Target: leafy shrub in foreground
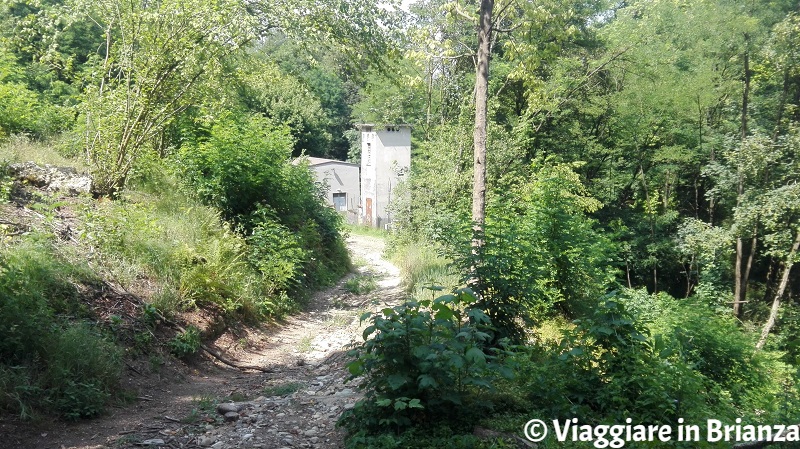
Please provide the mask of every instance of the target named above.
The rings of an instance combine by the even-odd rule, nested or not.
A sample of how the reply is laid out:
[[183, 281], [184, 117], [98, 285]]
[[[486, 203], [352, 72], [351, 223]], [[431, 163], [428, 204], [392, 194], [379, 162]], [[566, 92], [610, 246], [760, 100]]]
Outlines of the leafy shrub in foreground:
[[47, 352], [47, 369], [45, 374], [50, 398], [57, 412], [68, 419], [74, 419], [92, 417], [101, 413], [112, 394], [112, 389], [118, 381], [121, 371], [121, 352], [115, 345], [107, 340], [88, 324], [71, 324], [57, 335], [55, 340]]
[[349, 414], [343, 415], [342, 422], [351, 430], [379, 430], [383, 428], [401, 429], [414, 424], [460, 419], [469, 414], [478, 414], [490, 405], [477, 399], [476, 393], [492, 389], [494, 378], [511, 377], [513, 372], [506, 362], [507, 352], [502, 349], [486, 347], [491, 335], [486, 332], [491, 325], [487, 316], [480, 310], [468, 307], [476, 301], [470, 290], [463, 289], [433, 300], [411, 301], [394, 308], [386, 308], [378, 314], [365, 314], [361, 320], [369, 320], [370, 324], [364, 331], [365, 343], [350, 353], [357, 358], [347, 366], [353, 377], [365, 376], [362, 388], [366, 390], [366, 395]]
[[201, 346], [200, 330], [194, 326], [189, 326], [185, 331], [178, 334], [171, 340], [168, 343], [171, 353], [178, 358], [185, 358], [197, 353]]

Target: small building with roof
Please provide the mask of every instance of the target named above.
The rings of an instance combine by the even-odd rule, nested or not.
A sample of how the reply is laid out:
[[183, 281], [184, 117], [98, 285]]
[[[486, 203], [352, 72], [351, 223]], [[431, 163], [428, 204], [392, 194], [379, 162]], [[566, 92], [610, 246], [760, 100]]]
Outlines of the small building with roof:
[[318, 182], [326, 186], [326, 203], [344, 215], [347, 221], [354, 224], [358, 222], [360, 201], [360, 182], [359, 165], [337, 160], [314, 157], [307, 157], [309, 168], [315, 175]]

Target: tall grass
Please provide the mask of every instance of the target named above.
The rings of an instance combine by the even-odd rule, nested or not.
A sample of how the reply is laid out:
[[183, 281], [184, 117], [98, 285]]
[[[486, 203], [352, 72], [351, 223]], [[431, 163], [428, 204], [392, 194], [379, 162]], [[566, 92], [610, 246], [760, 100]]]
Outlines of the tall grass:
[[417, 297], [431, 294], [424, 288], [434, 286], [443, 287], [447, 290], [460, 285], [460, 276], [451, 266], [450, 261], [438, 253], [433, 244], [425, 242], [409, 242], [395, 247], [392, 256], [392, 260], [400, 269], [404, 284], [408, 292]]
[[351, 234], [382, 238], [387, 237], [390, 233], [385, 230], [376, 228], [369, 226], [353, 224], [347, 224], [344, 229]]
[[198, 203], [181, 192], [175, 179], [165, 171], [154, 168], [157, 172], [136, 180], [121, 199], [111, 202], [100, 202], [84, 212], [85, 224], [81, 234], [83, 242], [94, 249], [95, 259], [106, 273], [127, 288], [134, 290], [156, 286], [156, 291], [144, 292], [163, 314], [169, 315], [199, 306], [218, 306], [224, 313], [237, 315], [246, 320], [256, 320], [283, 315], [297, 307], [284, 293], [274, 291], [268, 281], [247, 261], [247, 241], [223, 221], [218, 211]]
[[66, 136], [56, 138], [46, 141], [35, 140], [25, 135], [14, 135], [0, 142], [0, 162], [14, 163], [19, 162], [31, 161], [41, 165], [47, 164], [65, 167], [73, 167], [80, 171], [85, 171], [86, 167], [85, 161], [80, 157], [69, 157], [75, 152], [71, 149], [72, 143]]

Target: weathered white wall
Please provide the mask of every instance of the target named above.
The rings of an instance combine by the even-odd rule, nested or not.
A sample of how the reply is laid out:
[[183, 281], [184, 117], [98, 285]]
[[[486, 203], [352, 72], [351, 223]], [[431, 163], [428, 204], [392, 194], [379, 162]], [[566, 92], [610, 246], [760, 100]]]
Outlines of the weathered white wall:
[[346, 211], [339, 210], [339, 212], [346, 214], [349, 221], [355, 222], [359, 214], [360, 196], [360, 180], [359, 165], [333, 160], [327, 160], [316, 158], [310, 158], [310, 168], [316, 175], [318, 182], [323, 183], [327, 186], [326, 201], [328, 205], [334, 206], [333, 193], [346, 193]]
[[[407, 175], [410, 167], [411, 127], [404, 125], [378, 127], [367, 125], [362, 125], [361, 201], [362, 223], [382, 228], [392, 222], [392, 218], [387, 206], [397, 197], [396, 187]], [[368, 215], [367, 199], [372, 200], [371, 215]]]

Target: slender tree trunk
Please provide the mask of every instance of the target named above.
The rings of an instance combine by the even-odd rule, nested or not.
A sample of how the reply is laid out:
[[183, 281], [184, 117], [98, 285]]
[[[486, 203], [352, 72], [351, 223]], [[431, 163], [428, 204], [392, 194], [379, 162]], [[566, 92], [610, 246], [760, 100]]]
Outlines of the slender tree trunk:
[[427, 103], [426, 108], [426, 116], [425, 137], [428, 141], [431, 125], [432, 108], [433, 86], [433, 78], [434, 72], [433, 61], [431, 60], [428, 65], [428, 70], [426, 99]]
[[[743, 258], [744, 244], [741, 237], [737, 237], [736, 242], [735, 277], [735, 284], [733, 310], [734, 315], [738, 317], [741, 313], [741, 305], [746, 297], [747, 282], [748, 282], [743, 265]], [[741, 143], [740, 154], [743, 149], [744, 143], [748, 133], [748, 110], [750, 83], [749, 50], [745, 47], [744, 60], [744, 82], [742, 98], [741, 127]], [[737, 207], [740, 203], [744, 192], [744, 176], [742, 172], [741, 162], [739, 162], [737, 190]], [[745, 33], [745, 45], [748, 44], [749, 36]], [[739, 157], [741, 160], [741, 153]]]
[[[742, 101], [741, 130], [742, 142], [747, 137], [748, 131], [748, 115], [749, 95], [751, 76], [749, 65], [749, 51], [746, 47], [743, 60], [744, 64], [744, 81]], [[749, 37], [746, 33], [745, 36], [745, 45], [748, 45]]]
[[771, 257], [769, 261], [767, 274], [766, 275], [763, 301], [766, 302], [770, 299], [769, 298], [774, 290], [774, 276], [776, 268], [776, 262], [774, 257]]
[[794, 258], [800, 246], [800, 229], [797, 232], [796, 238], [784, 265], [784, 268], [779, 286], [774, 298], [769, 318], [762, 331], [761, 337], [756, 345], [756, 349], [761, 350], [765, 344], [768, 337], [769, 333], [774, 326], [779, 308], [781, 299], [787, 287], [790, 272], [792, 268]]
[[[746, 296], [747, 286], [753, 262], [757, 247], [757, 226], [754, 229], [746, 264], [744, 266], [744, 270], [740, 278], [737, 274], [733, 312], [736, 317], [741, 317], [742, 311], [742, 306], [746, 301]], [[743, 245], [743, 240], [737, 237], [737, 254], [736, 258], [737, 268], [737, 273], [741, 272]]]
[[473, 237], [472, 244], [474, 254], [479, 255], [483, 242], [482, 235], [485, 221], [486, 185], [487, 121], [488, 86], [489, 66], [491, 47], [492, 16], [494, 5], [494, 0], [481, 0], [478, 33], [478, 46], [475, 88], [475, 102], [474, 153], [474, 178], [472, 204]]
[[781, 121], [782, 121], [789, 90], [790, 79], [788, 70], [784, 70], [783, 86], [779, 102], [776, 120], [772, 138], [773, 142], [777, 140], [781, 127]]
[[741, 303], [746, 295], [745, 288], [743, 285], [743, 275], [742, 271], [743, 259], [743, 241], [741, 237], [737, 237], [736, 242], [735, 274], [735, 285], [734, 296], [733, 311], [734, 315], [738, 317], [740, 315], [741, 307]]
[[[652, 241], [655, 241], [655, 212], [650, 209], [650, 202], [649, 189], [644, 170], [642, 164], [640, 163], [640, 169], [642, 184], [644, 190], [646, 206], [646, 213], [648, 214], [650, 226], [650, 236]], [[653, 282], [653, 293], [658, 293], [658, 280], [657, 265], [652, 268]]]
[[632, 284], [631, 280], [629, 263], [626, 259], [626, 268], [627, 284], [629, 289], [632, 288]]

